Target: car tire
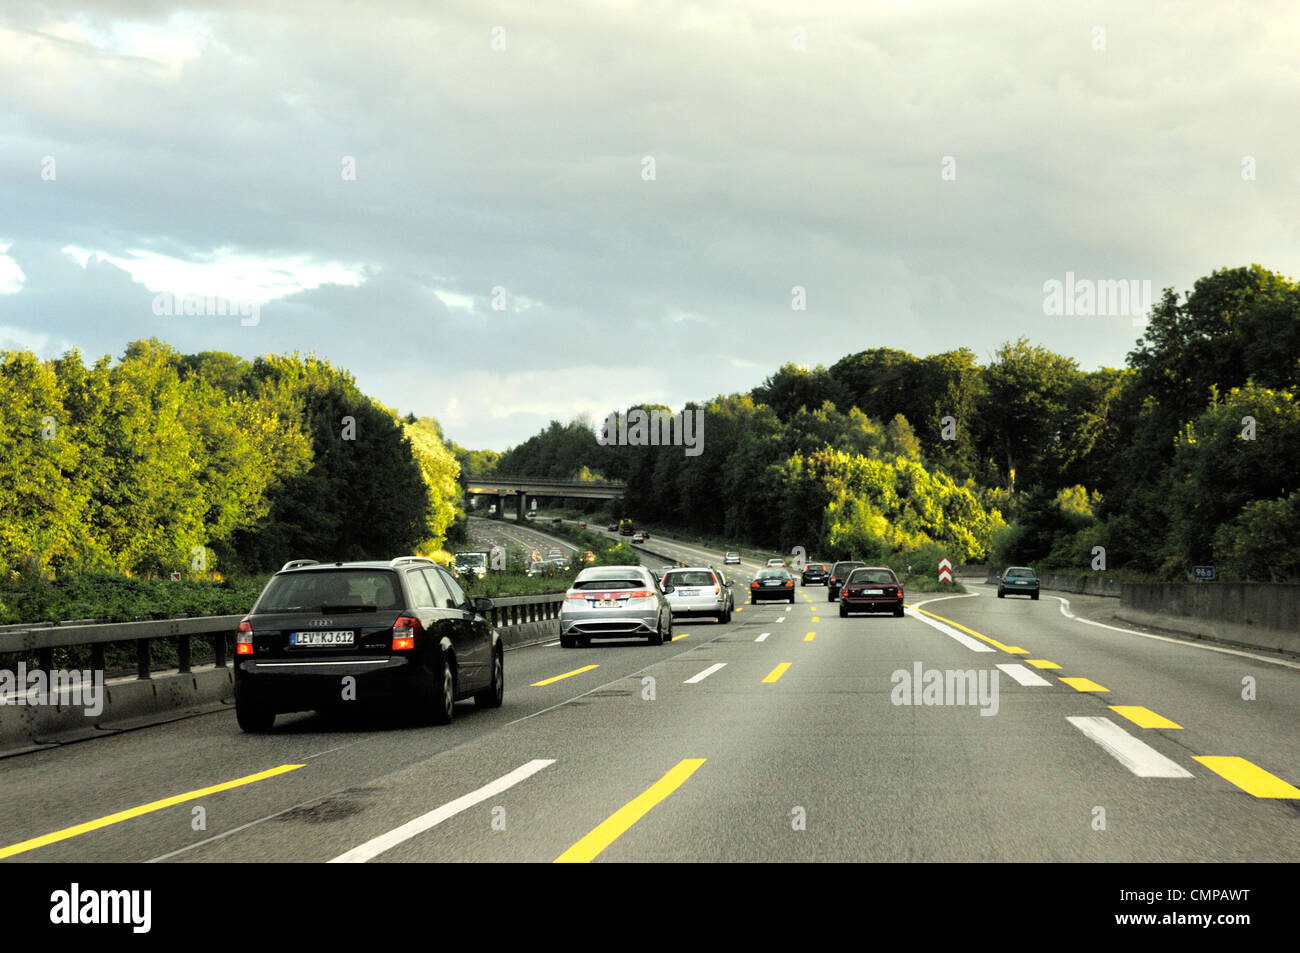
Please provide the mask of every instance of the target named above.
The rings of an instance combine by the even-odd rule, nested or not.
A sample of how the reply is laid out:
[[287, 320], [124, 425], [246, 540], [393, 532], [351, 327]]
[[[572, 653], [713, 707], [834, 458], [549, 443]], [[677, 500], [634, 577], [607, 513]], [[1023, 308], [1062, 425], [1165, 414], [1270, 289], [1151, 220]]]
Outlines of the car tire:
[[246, 733], [265, 733], [272, 730], [277, 715], [270, 707], [250, 704], [240, 704], [237, 700], [236, 705], [237, 722], [241, 730]]
[[430, 719], [434, 725], [447, 725], [452, 721], [454, 713], [455, 683], [454, 671], [448, 658], [443, 656], [440, 668], [440, 673], [432, 689], [428, 707]]
[[834, 593], [828, 589], [828, 597], [827, 602], [834, 602], [836, 601]]
[[561, 635], [560, 642], [562, 648], [570, 649], [577, 647], [577, 641], [574, 637]]
[[848, 612], [845, 606], [842, 603], [839, 607], [839, 615], [841, 618], [845, 618], [848, 616]]
[[477, 706], [483, 708], [494, 708], [502, 706], [504, 694], [504, 675], [503, 652], [499, 650], [493, 653], [492, 679], [488, 687], [474, 696], [475, 701]]
[[894, 617], [904, 617], [905, 615], [904, 607], [901, 605], [896, 607], [894, 611]]
[[793, 605], [795, 601], [795, 596], [792, 592], [788, 600], [791, 605]]
[[1003, 589], [999, 588], [997, 595], [998, 598], [1005, 598], [1005, 593]]
[[1039, 601], [1039, 593], [1036, 592], [1031, 594], [1031, 598], [1035, 601]]
[[669, 643], [673, 640], [672, 625], [673, 621], [670, 613], [669, 617], [667, 631], [664, 636], [663, 641], [665, 643]]
[[577, 640], [578, 647], [583, 648], [588, 648], [592, 645], [590, 637], [579, 637]]

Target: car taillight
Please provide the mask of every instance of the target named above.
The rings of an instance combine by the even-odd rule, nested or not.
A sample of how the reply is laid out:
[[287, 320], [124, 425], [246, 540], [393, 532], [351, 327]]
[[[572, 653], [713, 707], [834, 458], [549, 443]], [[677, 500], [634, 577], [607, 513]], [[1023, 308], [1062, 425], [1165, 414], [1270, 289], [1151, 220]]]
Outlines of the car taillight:
[[793, 586], [793, 579], [789, 579], [784, 582], [783, 586]]
[[416, 618], [403, 616], [398, 619], [393, 626], [392, 651], [414, 650], [416, 637], [422, 630], [421, 622]]
[[247, 621], [241, 621], [237, 628], [236, 651], [236, 655], [249, 655], [253, 654], [253, 634], [251, 624]]
[[714, 592], [715, 596], [719, 595], [720, 593], [720, 587], [716, 586], [714, 588]]
[[629, 598], [650, 598], [655, 594], [650, 591], [632, 591], [627, 593], [619, 593], [618, 596], [625, 596]]
[[760, 584], [756, 581], [754, 581], [750, 583], [752, 589], [753, 588], [758, 588]]
[[566, 593], [566, 599], [579, 599], [579, 600], [587, 598], [587, 594], [581, 591], [570, 591]]

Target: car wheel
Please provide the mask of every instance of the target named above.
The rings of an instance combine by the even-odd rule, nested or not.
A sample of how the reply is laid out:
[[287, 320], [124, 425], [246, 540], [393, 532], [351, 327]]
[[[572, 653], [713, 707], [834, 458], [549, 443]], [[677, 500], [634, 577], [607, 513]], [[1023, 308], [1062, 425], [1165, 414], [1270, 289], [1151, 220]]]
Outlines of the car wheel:
[[793, 593], [792, 593], [789, 598], [788, 602], [792, 605], [793, 605], [795, 601], [795, 597]]
[[839, 616], [842, 618], [848, 617], [848, 613], [846, 608], [842, 603], [839, 607]]
[[578, 637], [577, 642], [578, 646], [582, 648], [587, 648], [591, 646], [591, 639], [588, 637]]
[[997, 595], [998, 598], [1005, 598], [1005, 593], [1003, 589], [999, 588]]
[[901, 605], [895, 608], [894, 613], [895, 617], [904, 617], [905, 615], [904, 607]]
[[731, 610], [729, 607], [723, 614], [718, 617], [720, 623], [724, 624], [728, 624], [731, 620]]
[[246, 733], [262, 733], [269, 732], [273, 727], [276, 716], [275, 712], [267, 707], [245, 703], [241, 705], [237, 700], [236, 705], [237, 722], [242, 731]]
[[661, 629], [657, 629], [654, 633], [648, 637], [649, 645], [659, 645], [663, 644], [663, 635]]
[[432, 722], [437, 725], [446, 725], [451, 722], [454, 714], [455, 682], [454, 674], [450, 661], [444, 656], [441, 663], [441, 672], [430, 699], [429, 712]]
[[1031, 594], [1031, 598], [1035, 601], [1039, 601], [1039, 593], [1036, 592]]
[[577, 641], [574, 637], [562, 635], [560, 641], [561, 647], [566, 648], [575, 648], [577, 645]]
[[488, 688], [478, 693], [474, 697], [476, 704], [482, 708], [491, 708], [500, 707], [503, 702], [504, 687], [503, 652], [497, 651], [493, 653], [492, 680]]
[[672, 616], [669, 615], [667, 631], [664, 636], [663, 641], [667, 643], [671, 642], [673, 637], [672, 630]]
[[828, 602], [832, 602], [836, 601], [834, 593], [828, 589]]

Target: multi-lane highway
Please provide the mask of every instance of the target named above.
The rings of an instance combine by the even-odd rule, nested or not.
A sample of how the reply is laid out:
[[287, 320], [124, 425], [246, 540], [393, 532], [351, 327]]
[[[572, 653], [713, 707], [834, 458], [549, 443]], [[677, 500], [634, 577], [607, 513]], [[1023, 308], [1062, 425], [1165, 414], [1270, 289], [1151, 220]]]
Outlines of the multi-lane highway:
[[[282, 716], [271, 735], [242, 735], [231, 712], [202, 716], [5, 760], [0, 855], [11, 861], [654, 861], [721, 860], [1295, 861], [1300, 847], [1300, 665], [1089, 624], [1106, 609], [1106, 600], [1079, 596], [1000, 600], [983, 584], [960, 596], [911, 595], [907, 615], [841, 618], [822, 587], [800, 588], [795, 604], [744, 604], [752, 560], [735, 577], [738, 609], [731, 623], [679, 621], [669, 645], [602, 643], [583, 650], [542, 643], [508, 652], [504, 707], [481, 711], [464, 702], [449, 728], [418, 726], [387, 717], [329, 720], [313, 714]], [[690, 564], [721, 563], [721, 554], [655, 538], [651, 545]], [[525, 527], [480, 525], [475, 532], [522, 534]]]

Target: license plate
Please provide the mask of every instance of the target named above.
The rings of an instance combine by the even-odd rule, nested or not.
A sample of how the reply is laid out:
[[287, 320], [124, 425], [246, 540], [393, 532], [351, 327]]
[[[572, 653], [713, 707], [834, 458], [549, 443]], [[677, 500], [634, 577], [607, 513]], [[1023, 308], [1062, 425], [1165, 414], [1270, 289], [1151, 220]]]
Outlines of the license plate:
[[592, 600], [591, 605], [596, 608], [603, 607], [616, 607], [620, 604], [617, 600], [609, 599], [602, 599], [600, 600]]
[[685, 597], [694, 597], [700, 595], [697, 589], [683, 589], [678, 591], [678, 595]]
[[331, 631], [301, 632], [290, 632], [290, 646], [350, 646], [354, 644], [354, 631], [335, 630]]
[[867, 589], [864, 594], [873, 595], [882, 595], [884, 591], [881, 589]]

